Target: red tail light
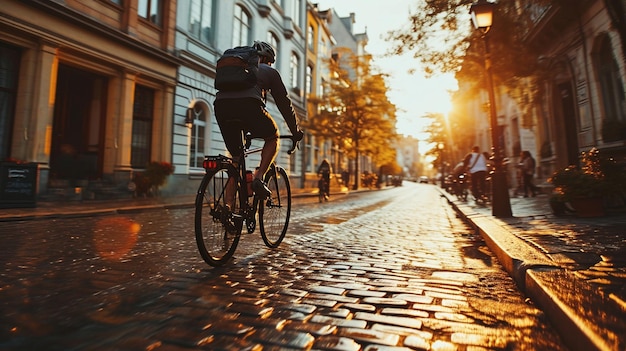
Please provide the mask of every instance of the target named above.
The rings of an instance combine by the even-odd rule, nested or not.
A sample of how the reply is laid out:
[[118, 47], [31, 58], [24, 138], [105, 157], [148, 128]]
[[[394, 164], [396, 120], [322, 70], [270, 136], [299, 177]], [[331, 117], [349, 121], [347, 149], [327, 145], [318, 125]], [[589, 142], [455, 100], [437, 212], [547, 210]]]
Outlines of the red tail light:
[[214, 169], [218, 168], [218, 161], [216, 160], [211, 160], [205, 159], [203, 163], [203, 167], [208, 170], [209, 169]]

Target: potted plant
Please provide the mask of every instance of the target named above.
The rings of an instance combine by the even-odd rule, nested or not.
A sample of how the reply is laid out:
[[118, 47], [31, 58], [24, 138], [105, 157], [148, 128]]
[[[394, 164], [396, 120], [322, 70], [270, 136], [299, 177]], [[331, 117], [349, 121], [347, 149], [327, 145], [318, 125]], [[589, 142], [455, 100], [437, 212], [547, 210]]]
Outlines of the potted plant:
[[145, 171], [141, 172], [135, 173], [133, 179], [135, 191], [137, 195], [158, 195], [158, 188], [163, 185], [169, 175], [173, 174], [175, 167], [167, 162], [158, 162], [154, 161], [147, 164]]
[[597, 149], [593, 148], [589, 151], [582, 153], [581, 167], [571, 165], [555, 172], [548, 181], [554, 185], [555, 189], [550, 199], [550, 204], [555, 214], [562, 214], [569, 203], [576, 212], [576, 216], [588, 217], [605, 215], [604, 204], [607, 199], [619, 194], [623, 195], [626, 182], [622, 171], [615, 161], [611, 158], [602, 157]]

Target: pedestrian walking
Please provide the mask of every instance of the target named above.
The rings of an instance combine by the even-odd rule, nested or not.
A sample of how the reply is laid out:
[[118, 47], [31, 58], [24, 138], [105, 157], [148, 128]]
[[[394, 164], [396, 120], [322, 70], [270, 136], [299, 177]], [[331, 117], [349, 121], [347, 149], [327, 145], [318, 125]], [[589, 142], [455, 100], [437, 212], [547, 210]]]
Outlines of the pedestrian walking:
[[523, 187], [524, 197], [528, 197], [529, 192], [534, 198], [538, 191], [538, 187], [534, 185], [533, 180], [536, 164], [535, 160], [532, 156], [529, 151], [522, 151], [520, 164], [519, 165], [520, 171], [521, 169]]
[[330, 176], [332, 172], [331, 166], [328, 160], [324, 159], [319, 166], [317, 171], [319, 180], [318, 181], [318, 187], [321, 195], [323, 192], [325, 200], [328, 200], [330, 193], [329, 191], [330, 187]]
[[466, 155], [463, 162], [469, 174], [470, 174], [472, 193], [476, 201], [482, 201], [485, 193], [487, 169], [487, 160], [480, 150], [479, 146], [474, 146], [469, 154]]

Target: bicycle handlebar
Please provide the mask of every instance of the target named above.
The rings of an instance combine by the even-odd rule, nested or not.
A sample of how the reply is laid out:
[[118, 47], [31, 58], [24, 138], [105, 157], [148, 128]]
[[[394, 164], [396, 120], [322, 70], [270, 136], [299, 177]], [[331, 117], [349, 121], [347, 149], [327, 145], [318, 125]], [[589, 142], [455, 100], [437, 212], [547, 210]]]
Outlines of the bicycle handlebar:
[[292, 144], [291, 148], [286, 152], [290, 155], [294, 153], [296, 148], [299, 148], [299, 144], [300, 140], [297, 141], [295, 140], [293, 135], [284, 135], [279, 137], [280, 138], [285, 138], [290, 139], [292, 140]]

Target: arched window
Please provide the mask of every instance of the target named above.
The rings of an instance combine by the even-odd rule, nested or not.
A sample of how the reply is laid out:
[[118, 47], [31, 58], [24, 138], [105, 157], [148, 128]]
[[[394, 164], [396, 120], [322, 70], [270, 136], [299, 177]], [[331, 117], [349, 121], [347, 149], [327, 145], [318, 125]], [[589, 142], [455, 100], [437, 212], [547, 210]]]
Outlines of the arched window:
[[279, 44], [279, 40], [277, 36], [277, 35], [272, 32], [268, 32], [267, 35], [267, 41], [274, 49], [277, 55], [275, 65], [279, 64], [278, 63]]
[[291, 88], [296, 89], [299, 87], [299, 79], [298, 75], [299, 69], [299, 58], [296, 53], [292, 52], [290, 60], [290, 76]]
[[315, 30], [313, 26], [311, 25], [310, 24], [308, 28], [307, 37], [308, 47], [311, 52], [315, 52], [316, 51], [315, 38]]
[[596, 69], [597, 71], [603, 110], [602, 131], [603, 140], [606, 142], [622, 140], [626, 140], [626, 98], [624, 90], [623, 82], [620, 75], [619, 68], [615, 59], [609, 37], [605, 35], [601, 40], [596, 53]]
[[248, 45], [251, 43], [249, 41], [251, 29], [251, 18], [249, 14], [240, 6], [235, 6], [235, 9], [233, 25], [233, 47], [240, 46]]
[[195, 100], [189, 108], [193, 118], [193, 122], [191, 132], [190, 150], [189, 155], [190, 155], [189, 166], [191, 168], [202, 168], [205, 154], [206, 138], [209, 111], [208, 106], [204, 101]]

